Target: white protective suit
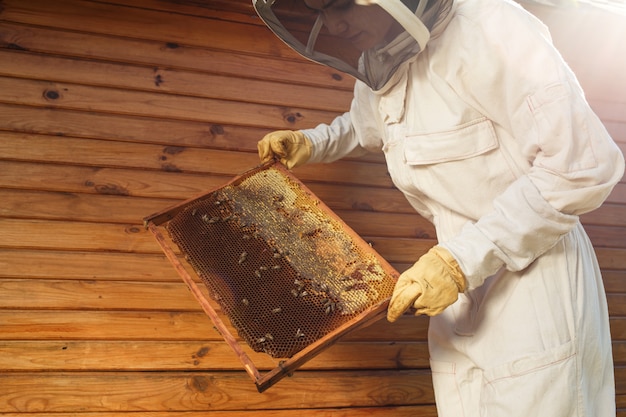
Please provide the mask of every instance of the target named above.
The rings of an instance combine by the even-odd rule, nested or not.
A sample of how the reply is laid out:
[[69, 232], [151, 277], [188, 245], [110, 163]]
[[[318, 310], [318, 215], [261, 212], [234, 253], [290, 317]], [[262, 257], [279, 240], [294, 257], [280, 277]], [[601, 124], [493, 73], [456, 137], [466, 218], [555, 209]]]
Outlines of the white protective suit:
[[435, 392], [439, 417], [614, 417], [616, 412], [613, 367], [607, 303], [594, 250], [577, 217], [600, 206], [624, 172], [624, 157], [588, 104], [575, 77], [552, 45], [546, 27], [515, 3], [504, 0], [460, 0], [444, 22], [433, 29], [426, 50], [403, 63], [387, 84], [376, 92], [357, 80], [351, 110], [329, 124], [303, 131], [314, 145], [310, 162], [332, 162], [359, 148], [384, 152], [392, 179], [417, 211], [436, 225], [438, 241], [455, 256], [468, 280], [469, 289], [457, 302], [430, 321], [429, 343]]

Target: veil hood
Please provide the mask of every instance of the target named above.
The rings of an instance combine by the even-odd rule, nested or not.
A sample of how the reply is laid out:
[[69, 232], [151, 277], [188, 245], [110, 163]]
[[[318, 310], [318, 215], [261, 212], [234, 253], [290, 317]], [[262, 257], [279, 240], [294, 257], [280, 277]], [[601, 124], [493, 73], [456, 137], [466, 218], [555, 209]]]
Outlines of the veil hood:
[[361, 52], [355, 48], [348, 40], [331, 35], [323, 25], [321, 16], [317, 11], [307, 8], [303, 0], [252, 0], [254, 8], [259, 16], [272, 32], [290, 47], [305, 58], [348, 74], [365, 83], [375, 91], [381, 89], [389, 80], [400, 65], [409, 58], [424, 50], [430, 38], [431, 32], [446, 19], [452, 8], [453, 0], [355, 0], [356, 7], [371, 7], [376, 4], [395, 19], [405, 30], [387, 44]]

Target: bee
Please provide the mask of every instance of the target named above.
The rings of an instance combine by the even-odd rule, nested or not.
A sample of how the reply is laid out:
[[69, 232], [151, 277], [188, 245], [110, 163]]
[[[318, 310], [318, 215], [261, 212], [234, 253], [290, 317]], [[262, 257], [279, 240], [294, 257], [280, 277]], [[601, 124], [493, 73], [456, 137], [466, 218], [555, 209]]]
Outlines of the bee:
[[197, 209], [193, 209], [191, 213], [192, 216], [195, 216], [197, 213]]
[[266, 340], [273, 341], [274, 339], [274, 337], [269, 333], [265, 334], [265, 336]]
[[243, 264], [246, 260], [248, 255], [246, 251], [243, 251], [240, 255], [238, 260], [238, 264]]
[[245, 240], [250, 240], [251, 238], [251, 236], [247, 234], [243, 234], [242, 239]]
[[266, 342], [266, 337], [261, 337], [256, 339], [256, 342], [261, 344]]
[[269, 269], [265, 266], [260, 266], [259, 269], [261, 271], [266, 271]]
[[281, 307], [277, 307], [273, 309], [272, 308], [272, 312], [273, 314], [277, 314], [281, 312], [282, 312], [282, 308]]
[[295, 337], [297, 339], [304, 337], [305, 335], [301, 330], [299, 327], [296, 332]]
[[244, 304], [246, 306], [250, 305], [249, 304], [249, 300], [245, 298], [244, 297], [241, 301], [243, 305]]
[[333, 301], [326, 299], [323, 304], [324, 310], [326, 315], [330, 314], [330, 313], [335, 311], [336, 304]]
[[317, 228], [305, 232], [301, 232], [300, 234], [300, 238], [314, 238], [319, 236], [322, 232], [323, 231], [319, 228]]
[[300, 292], [305, 286], [305, 284], [301, 281], [297, 279], [294, 280], [294, 285], [298, 286], [297, 287], [297, 292]]
[[274, 270], [279, 270], [281, 269], [281, 265], [280, 265], [276, 264], [278, 265], [273, 265], [272, 268]]
[[255, 273], [254, 271], [256, 277], [259, 278], [261, 278], [261, 271], [257, 269], [256, 271], [255, 269]]
[[298, 291], [299, 290], [293, 289], [292, 288], [291, 293], [294, 297], [298, 297], [299, 294]]

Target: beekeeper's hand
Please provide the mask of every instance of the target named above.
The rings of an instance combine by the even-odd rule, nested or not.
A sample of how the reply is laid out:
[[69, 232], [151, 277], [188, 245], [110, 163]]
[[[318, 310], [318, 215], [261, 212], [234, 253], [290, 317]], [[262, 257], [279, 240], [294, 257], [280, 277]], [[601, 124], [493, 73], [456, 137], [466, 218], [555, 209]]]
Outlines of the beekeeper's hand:
[[311, 142], [301, 131], [283, 130], [270, 132], [260, 140], [257, 145], [259, 156], [262, 163], [268, 162], [275, 156], [289, 169], [305, 164], [310, 159], [312, 146]]
[[453, 256], [444, 248], [440, 246], [434, 246], [411, 267], [400, 275], [394, 289], [387, 314], [388, 321], [393, 322], [399, 318], [410, 306], [417, 310], [415, 314], [425, 314], [432, 316], [439, 314], [447, 307], [457, 300], [459, 292], [464, 292], [467, 285], [465, 277]]

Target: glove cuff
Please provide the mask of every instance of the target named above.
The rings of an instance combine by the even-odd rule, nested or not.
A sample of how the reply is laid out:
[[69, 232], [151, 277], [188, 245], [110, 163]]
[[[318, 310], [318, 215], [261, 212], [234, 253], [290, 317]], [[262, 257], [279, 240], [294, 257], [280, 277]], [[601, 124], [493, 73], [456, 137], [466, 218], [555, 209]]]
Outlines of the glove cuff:
[[428, 251], [441, 260], [449, 274], [452, 278], [457, 286], [459, 292], [464, 292], [467, 288], [467, 281], [464, 274], [461, 269], [456, 260], [450, 252], [446, 249], [440, 246], [434, 246]]
[[298, 130], [299, 131], [292, 131], [293, 144], [294, 146], [293, 152], [290, 158], [285, 158], [284, 164], [290, 169], [303, 165], [310, 159], [312, 151], [312, 144], [311, 142], [302, 131]]

